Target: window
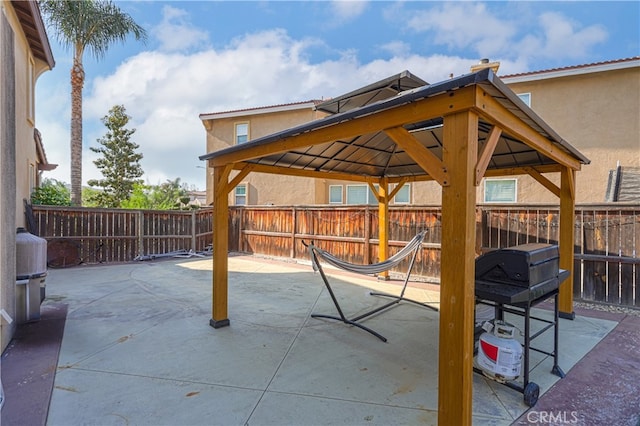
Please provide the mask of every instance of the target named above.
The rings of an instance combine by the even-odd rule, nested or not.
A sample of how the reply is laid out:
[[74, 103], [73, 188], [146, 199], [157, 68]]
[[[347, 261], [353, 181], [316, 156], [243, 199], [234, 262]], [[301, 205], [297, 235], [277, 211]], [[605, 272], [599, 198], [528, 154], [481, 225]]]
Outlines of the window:
[[342, 204], [343, 202], [343, 189], [342, 185], [330, 185], [329, 188], [329, 203], [334, 204]]
[[517, 95], [526, 105], [530, 107], [531, 105], [531, 93], [523, 93]]
[[484, 202], [489, 203], [515, 203], [517, 200], [517, 179], [485, 179], [484, 190]]
[[245, 143], [249, 140], [249, 124], [247, 123], [237, 123], [235, 126], [235, 140], [236, 144], [240, 144]]
[[377, 205], [378, 203], [376, 196], [372, 192], [368, 185], [347, 185], [347, 200], [346, 204], [364, 204]]
[[234, 203], [236, 205], [247, 205], [247, 184], [241, 184], [237, 186], [236, 187], [234, 193], [235, 198]]
[[394, 204], [409, 204], [410, 202], [410, 184], [405, 184], [396, 194], [394, 198]]

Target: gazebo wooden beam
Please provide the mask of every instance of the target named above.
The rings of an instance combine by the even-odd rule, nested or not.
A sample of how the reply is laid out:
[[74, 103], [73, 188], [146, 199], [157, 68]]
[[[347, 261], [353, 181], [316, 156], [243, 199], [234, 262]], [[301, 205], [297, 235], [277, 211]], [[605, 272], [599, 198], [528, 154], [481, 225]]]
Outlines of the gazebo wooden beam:
[[534, 170], [540, 173], [551, 173], [555, 172], [560, 173], [563, 167], [557, 164], [550, 164], [548, 165], [531, 167], [529, 166], [518, 167], [514, 167], [502, 169], [490, 169], [486, 170], [484, 176], [487, 177], [509, 176], [516, 175], [524, 175], [529, 174], [529, 170]]
[[505, 132], [519, 139], [524, 143], [549, 158], [561, 164], [574, 170], [580, 170], [581, 166], [580, 161], [560, 148], [525, 123], [519, 118], [506, 108], [480, 87], [477, 87], [478, 94], [477, 99], [476, 111], [490, 122], [494, 124], [498, 124]]
[[561, 189], [550, 180], [536, 170], [532, 168], [525, 168], [526, 172], [537, 181], [556, 196], [559, 197], [561, 196]]
[[209, 159], [209, 163], [212, 167], [249, 160], [263, 156], [342, 139], [348, 139], [365, 134], [379, 131], [383, 129], [396, 127], [419, 122], [457, 112], [466, 110], [475, 105], [475, 87], [460, 88], [454, 92], [447, 92], [428, 98], [377, 112], [374, 119], [369, 115], [365, 115], [342, 122], [314, 129], [310, 131], [279, 139], [271, 142], [249, 147], [246, 149], [234, 151]]
[[450, 175], [450, 185], [442, 188], [441, 294], [440, 302], [438, 381], [438, 424], [443, 426], [456, 425], [470, 425], [472, 420], [473, 340], [475, 294], [474, 287], [476, 229], [475, 224], [476, 190], [474, 185], [477, 156], [478, 134], [478, 116], [474, 113], [469, 111], [450, 115], [444, 117], [443, 161], [448, 170], [453, 171]]
[[575, 199], [575, 170], [565, 167], [561, 173], [560, 202], [559, 256], [560, 256], [559, 263], [560, 268], [569, 271], [569, 277], [560, 285], [558, 306], [559, 305], [560, 317], [574, 319], [575, 315], [573, 309], [573, 290], [574, 268]]
[[426, 172], [431, 176], [442, 186], [447, 186], [449, 183], [449, 173], [441, 160], [425, 147], [412, 135], [404, 127], [397, 127], [393, 128], [385, 129], [385, 133], [401, 148]]
[[[252, 165], [252, 172], [256, 172], [283, 175], [333, 180], [342, 180], [365, 183], [370, 182], [378, 183], [380, 178], [373, 176], [354, 175], [350, 174], [296, 169], [275, 166], [256, 164], [244, 162], [240, 162], [233, 166], [234, 170], [241, 170], [247, 165]], [[423, 181], [433, 181], [432, 177], [428, 175], [418, 175], [414, 176], [400, 176], [387, 178], [390, 184], [403, 182], [403, 183]]]
[[228, 311], [228, 237], [229, 227], [228, 223], [229, 213], [228, 196], [229, 186], [228, 181], [230, 172], [232, 168], [230, 164], [225, 166], [215, 167], [213, 171], [213, 193], [215, 193], [213, 215], [213, 254], [212, 303], [212, 317], [209, 324], [214, 328], [229, 326]]
[[[379, 230], [378, 261], [383, 261], [389, 259], [389, 208], [388, 181], [386, 178], [382, 178], [379, 183], [379, 187], [377, 192], [378, 204]], [[389, 280], [389, 271], [384, 271], [378, 275], [378, 279]]]
[[485, 174], [487, 168], [489, 164], [498, 142], [502, 133], [501, 128], [497, 126], [493, 126], [490, 131], [486, 142], [483, 147], [482, 151], [479, 156], [476, 167], [475, 174], [475, 186], [479, 186], [481, 181]]
[[344, 173], [338, 173], [296, 169], [276, 166], [248, 163], [242, 162], [244, 163], [237, 163], [235, 167], [237, 168], [241, 165], [245, 165], [249, 164], [253, 167], [252, 171], [256, 172], [274, 174], [292, 176], [324, 179], [343, 180], [361, 182], [367, 182], [370, 177], [359, 175], [355, 175]]

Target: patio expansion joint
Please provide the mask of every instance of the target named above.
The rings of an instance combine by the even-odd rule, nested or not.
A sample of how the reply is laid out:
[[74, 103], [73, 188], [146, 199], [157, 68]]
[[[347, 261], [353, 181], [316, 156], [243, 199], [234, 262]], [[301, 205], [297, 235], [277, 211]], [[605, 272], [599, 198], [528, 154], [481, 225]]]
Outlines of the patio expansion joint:
[[[217, 383], [175, 378], [171, 378], [149, 375], [130, 373], [112, 371], [106, 370], [85, 368], [81, 367], [68, 367], [63, 370], [71, 370], [90, 373], [104, 374], [117, 376], [150, 379], [168, 382], [176, 383], [176, 382], [192, 384], [240, 390], [247, 390], [264, 392], [266, 390], [262, 388], [247, 387], [245, 386], [239, 386]], [[62, 387], [55, 386], [56, 388], [63, 389]]]
[[[331, 401], [347, 402], [352, 403], [361, 404], [379, 407], [396, 408], [412, 410], [423, 412], [432, 412], [436, 413], [437, 409], [432, 409], [413, 406], [389, 403], [375, 402], [346, 398], [342, 398], [327, 396], [322, 396], [315, 394], [299, 392], [291, 392], [272, 390], [268, 390], [264, 393], [270, 393], [283, 395], [302, 396], [314, 398]], [[483, 415], [486, 417], [500, 419], [502, 418], [488, 415]]]
[[150, 330], [162, 324], [162, 322], [158, 322], [129, 335], [120, 338], [87, 355], [76, 361], [70, 364], [58, 365], [57, 371], [60, 371], [71, 368], [79, 368], [77, 366], [89, 360], [97, 355], [110, 349], [127, 341], [128, 340], [145, 333]]

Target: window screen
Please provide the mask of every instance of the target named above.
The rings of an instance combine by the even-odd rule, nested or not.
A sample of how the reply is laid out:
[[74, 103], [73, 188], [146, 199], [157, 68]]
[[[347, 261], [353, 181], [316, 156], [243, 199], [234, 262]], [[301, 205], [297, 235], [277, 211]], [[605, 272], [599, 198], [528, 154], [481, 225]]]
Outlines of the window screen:
[[485, 180], [484, 202], [504, 203], [517, 202], [517, 179], [506, 179], [492, 180]]
[[342, 186], [340, 185], [330, 185], [329, 188], [329, 203], [343, 204], [343, 193]]

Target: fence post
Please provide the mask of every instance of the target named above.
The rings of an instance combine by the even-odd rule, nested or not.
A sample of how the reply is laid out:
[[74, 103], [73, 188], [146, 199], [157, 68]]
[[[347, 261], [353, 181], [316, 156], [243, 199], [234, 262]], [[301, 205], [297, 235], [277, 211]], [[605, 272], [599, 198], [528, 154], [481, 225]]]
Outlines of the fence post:
[[364, 224], [364, 249], [363, 247], [364, 254], [364, 258], [363, 260], [364, 264], [370, 264], [371, 255], [370, 240], [371, 237], [370, 232], [370, 209], [368, 204], [365, 209]]
[[138, 252], [139, 256], [144, 256], [144, 248], [143, 244], [144, 240], [143, 238], [144, 230], [144, 213], [141, 209], [138, 212], [137, 241], [138, 239]]
[[192, 236], [191, 245], [191, 249], [194, 253], [195, 252], [197, 251], [196, 242], [196, 217], [195, 210], [191, 210], [191, 232]]
[[292, 208], [292, 221], [291, 242], [290, 258], [295, 259], [296, 257], [295, 245], [296, 241], [297, 221], [296, 207], [294, 205]]

